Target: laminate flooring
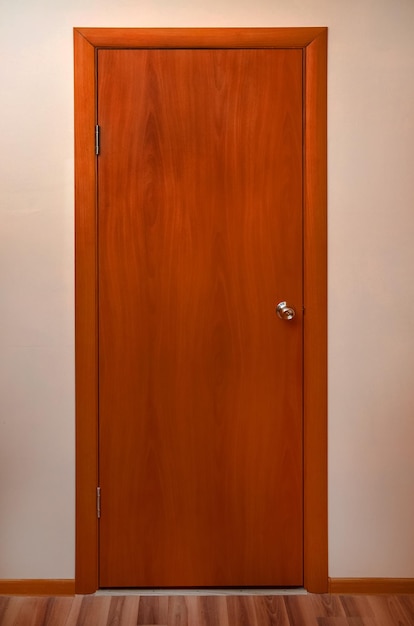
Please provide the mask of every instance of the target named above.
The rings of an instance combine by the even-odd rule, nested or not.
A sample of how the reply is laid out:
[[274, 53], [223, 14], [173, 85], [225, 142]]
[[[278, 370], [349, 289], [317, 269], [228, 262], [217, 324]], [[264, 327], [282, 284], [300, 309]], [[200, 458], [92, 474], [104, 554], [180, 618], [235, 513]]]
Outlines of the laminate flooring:
[[414, 626], [414, 595], [379, 595], [375, 596], [329, 595], [308, 595], [266, 596], [261, 595], [253, 596], [143, 596], [109, 596], [39, 597], [0, 596], [0, 626], [296, 626]]

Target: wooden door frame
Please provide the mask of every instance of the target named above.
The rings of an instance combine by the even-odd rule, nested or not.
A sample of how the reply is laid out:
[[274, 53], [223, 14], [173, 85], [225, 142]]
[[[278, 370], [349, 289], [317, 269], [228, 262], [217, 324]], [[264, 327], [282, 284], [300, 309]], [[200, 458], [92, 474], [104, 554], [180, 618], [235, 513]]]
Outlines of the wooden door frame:
[[75, 325], [76, 373], [76, 593], [94, 593], [98, 588], [98, 523], [96, 511], [96, 490], [98, 483], [98, 315], [97, 280], [97, 161], [95, 149], [97, 50], [103, 48], [293, 48], [303, 49], [304, 69], [304, 239], [304, 466], [304, 586], [309, 592], [322, 593], [328, 591], [327, 472], [327, 27], [309, 28], [166, 28], [158, 29], [114, 28], [74, 28], [75, 109]]

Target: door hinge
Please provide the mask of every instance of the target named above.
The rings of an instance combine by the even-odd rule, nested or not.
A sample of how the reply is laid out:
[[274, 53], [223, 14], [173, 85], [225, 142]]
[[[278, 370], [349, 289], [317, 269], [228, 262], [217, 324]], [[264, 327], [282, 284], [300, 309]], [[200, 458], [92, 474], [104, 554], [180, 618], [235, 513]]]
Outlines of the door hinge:
[[95, 127], [95, 154], [98, 155], [100, 154], [100, 127], [101, 126], [97, 125]]
[[97, 509], [97, 514], [98, 520], [101, 516], [101, 488], [99, 487], [97, 487], [97, 491], [96, 495], [97, 495], [96, 499]]

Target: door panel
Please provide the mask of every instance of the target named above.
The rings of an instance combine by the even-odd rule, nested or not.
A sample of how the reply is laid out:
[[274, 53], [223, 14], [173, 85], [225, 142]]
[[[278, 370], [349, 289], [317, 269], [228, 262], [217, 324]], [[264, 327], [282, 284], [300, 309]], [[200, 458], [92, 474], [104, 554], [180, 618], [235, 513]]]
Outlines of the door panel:
[[[98, 120], [102, 129], [101, 152], [98, 161], [99, 297], [99, 468], [102, 503], [100, 526], [100, 587], [301, 585], [303, 552], [302, 401], [302, 56], [301, 50], [98, 50]], [[297, 314], [293, 321], [280, 321], [274, 313], [277, 302], [284, 300], [295, 306]]]

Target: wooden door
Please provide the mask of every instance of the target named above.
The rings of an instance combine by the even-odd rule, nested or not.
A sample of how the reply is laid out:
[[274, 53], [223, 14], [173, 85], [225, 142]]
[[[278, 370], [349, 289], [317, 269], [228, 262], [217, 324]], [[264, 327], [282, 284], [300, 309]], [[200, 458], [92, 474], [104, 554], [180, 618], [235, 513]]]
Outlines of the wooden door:
[[[301, 585], [303, 581], [302, 336], [302, 51], [277, 49], [201, 50], [98, 50], [98, 121], [101, 128], [101, 152], [98, 159], [99, 411], [99, 483], [102, 492], [99, 537], [100, 587]], [[275, 307], [282, 300], [296, 308], [295, 319], [284, 322], [276, 316]]]

